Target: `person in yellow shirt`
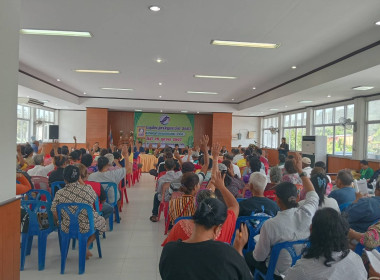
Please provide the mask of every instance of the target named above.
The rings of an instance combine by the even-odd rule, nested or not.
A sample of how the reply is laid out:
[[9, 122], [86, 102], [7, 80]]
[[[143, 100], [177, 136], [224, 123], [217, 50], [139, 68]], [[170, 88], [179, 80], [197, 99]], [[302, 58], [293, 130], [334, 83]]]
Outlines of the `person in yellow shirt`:
[[244, 158], [238, 161], [236, 164], [240, 169], [240, 170], [242, 174], [247, 165], [247, 157], [251, 156], [252, 153], [250, 149], [247, 149], [244, 154]]

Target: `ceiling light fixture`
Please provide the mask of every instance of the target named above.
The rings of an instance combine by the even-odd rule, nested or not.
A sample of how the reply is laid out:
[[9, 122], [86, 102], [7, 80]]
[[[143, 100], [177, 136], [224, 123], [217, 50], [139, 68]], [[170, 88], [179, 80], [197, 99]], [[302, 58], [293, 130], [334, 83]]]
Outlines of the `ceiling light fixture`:
[[237, 77], [231, 76], [220, 76], [204, 75], [194, 75], [194, 78], [201, 78], [216, 79], [237, 79]]
[[297, 66], [293, 66], [290, 68], [295, 69], [297, 68]]
[[108, 90], [123, 91], [133, 91], [133, 89], [129, 88], [114, 88], [104, 87], [100, 89], [104, 90]]
[[286, 108], [289, 106], [287, 105], [283, 106]]
[[356, 86], [358, 87], [354, 87], [351, 89], [356, 90], [363, 91], [370, 90], [374, 88], [373, 86]]
[[214, 92], [210, 92], [196, 91], [187, 91], [188, 94], [199, 94], [212, 95], [216, 95], [219, 93]]
[[57, 80], [56, 78], [57, 82], [58, 82], [62, 81], [58, 78]]
[[162, 96], [159, 96], [159, 98], [162, 98]]
[[49, 30], [29, 29], [21, 29], [20, 32], [20, 34], [27, 35], [37, 35], [56, 36], [60, 36], [79, 37], [84, 37], [88, 38], [92, 37], [92, 36], [90, 32], [70, 31]]
[[275, 108], [271, 108], [270, 111], [278, 111], [280, 109]]
[[82, 94], [86, 95], [88, 93], [85, 92]]
[[311, 103], [314, 101], [308, 100], [302, 100], [297, 102], [301, 103]]
[[158, 85], [161, 86], [164, 84], [161, 82], [159, 82]]
[[121, 72], [117, 70], [99, 70], [83, 69], [77, 69], [73, 71], [76, 71], [74, 72], [81, 73], [89, 73], [106, 74], [118, 74]]
[[140, 109], [135, 109], [136, 112], [142, 112], [142, 110]]
[[254, 90], [257, 88], [255, 87], [251, 88]]
[[236, 99], [233, 98], [230, 100], [234, 101]]
[[201, 112], [197, 111], [197, 115], [198, 114]]
[[41, 102], [46, 103], [50, 102], [47, 100], [42, 100]]
[[151, 6], [150, 5], [149, 10], [153, 12], [157, 12], [161, 10], [162, 9], [158, 6], [153, 6], [155, 5]]
[[159, 58], [158, 59], [157, 57], [156, 62], [159, 63], [163, 62], [163, 59]]
[[380, 26], [380, 21], [378, 21], [374, 23], [376, 24], [374, 25]]
[[227, 46], [245, 47], [258, 48], [268, 48], [272, 49], [277, 48], [281, 45], [277, 44], [269, 43], [264, 43], [246, 42], [235, 41], [217, 40], [212, 40], [211, 43], [212, 45]]
[[260, 112], [262, 114], [265, 112]]
[[180, 112], [184, 113], [187, 113], [189, 111], [184, 110]]
[[332, 96], [330, 95], [326, 96], [329, 98]]

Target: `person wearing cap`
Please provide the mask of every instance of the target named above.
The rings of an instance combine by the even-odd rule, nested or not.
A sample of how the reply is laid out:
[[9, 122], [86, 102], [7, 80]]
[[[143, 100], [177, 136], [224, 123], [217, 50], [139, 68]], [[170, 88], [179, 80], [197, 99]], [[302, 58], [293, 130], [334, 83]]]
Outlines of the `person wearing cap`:
[[[64, 203], [84, 203], [90, 205], [93, 210], [94, 222], [95, 230], [98, 230], [100, 234], [106, 231], [106, 224], [105, 219], [96, 212], [93, 208], [97, 195], [90, 185], [80, 184], [80, 171], [78, 167], [69, 164], [64, 170], [63, 174], [66, 186], [57, 192], [52, 203], [51, 210], [57, 219], [57, 211], [56, 209], [57, 205]], [[79, 228], [80, 232], [84, 233], [88, 231], [90, 226], [87, 214], [78, 215]], [[62, 212], [61, 230], [65, 232], [69, 232], [70, 218], [66, 212]], [[92, 256], [91, 252], [89, 250], [89, 246], [95, 239], [95, 233], [88, 238], [86, 259]]]
[[302, 160], [302, 164], [303, 172], [305, 172], [310, 179], [312, 169], [310, 165], [311, 165], [311, 161], [310, 158], [306, 157], [303, 157]]

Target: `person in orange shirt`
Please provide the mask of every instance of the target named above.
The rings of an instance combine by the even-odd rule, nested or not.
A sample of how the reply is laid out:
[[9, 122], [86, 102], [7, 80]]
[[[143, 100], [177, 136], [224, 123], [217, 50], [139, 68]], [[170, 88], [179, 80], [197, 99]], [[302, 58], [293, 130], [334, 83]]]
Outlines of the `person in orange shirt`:
[[25, 193], [32, 189], [32, 187], [28, 179], [21, 173], [16, 173], [16, 195], [20, 195]]

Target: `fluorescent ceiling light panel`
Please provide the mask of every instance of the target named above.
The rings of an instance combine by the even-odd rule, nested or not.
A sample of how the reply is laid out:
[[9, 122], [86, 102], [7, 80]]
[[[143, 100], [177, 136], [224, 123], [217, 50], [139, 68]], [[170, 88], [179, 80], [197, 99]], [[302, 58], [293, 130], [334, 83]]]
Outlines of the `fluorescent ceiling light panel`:
[[374, 88], [373, 86], [356, 86], [358, 87], [354, 87], [351, 89], [356, 90], [363, 91], [370, 90]]
[[142, 110], [140, 109], [135, 109], [136, 112], [142, 112]]
[[270, 48], [272, 49], [277, 48], [281, 45], [277, 44], [269, 43], [263, 43], [247, 42], [231, 41], [217, 40], [213, 40], [212, 39], [211, 44], [215, 45], [224, 46], [231, 46], [242, 47], [261, 48]]
[[187, 113], [189, 111], [184, 110], [180, 112], [184, 113]]
[[374, 24], [380, 26], [380, 21], [378, 21]]
[[74, 72], [81, 73], [89, 73], [106, 74], [118, 74], [121, 72], [117, 70], [99, 70], [83, 69], [78, 69], [73, 71], [76, 71]]
[[162, 9], [158, 6], [150, 6], [149, 9], [153, 12], [157, 12], [161, 10]]
[[111, 88], [105, 87], [100, 89], [104, 90], [108, 90], [123, 91], [133, 91], [133, 89], [127, 88]]
[[237, 79], [237, 77], [229, 76], [220, 76], [204, 75], [194, 75], [194, 78], [202, 78], [217, 79]]
[[79, 37], [84, 37], [88, 38], [92, 37], [91, 33], [90, 32], [70, 31], [49, 30], [27, 29], [21, 29], [20, 32], [21, 34], [28, 35], [36, 35], [55, 36], [60, 36]]
[[192, 94], [199, 94], [212, 95], [216, 95], [219, 93], [214, 92], [210, 92], [196, 91], [187, 91], [187, 93]]
[[308, 100], [302, 100], [297, 102], [301, 103], [311, 103], [314, 101]]
[[271, 111], [278, 111], [280, 109], [273, 108], [271, 109], [269, 110]]

